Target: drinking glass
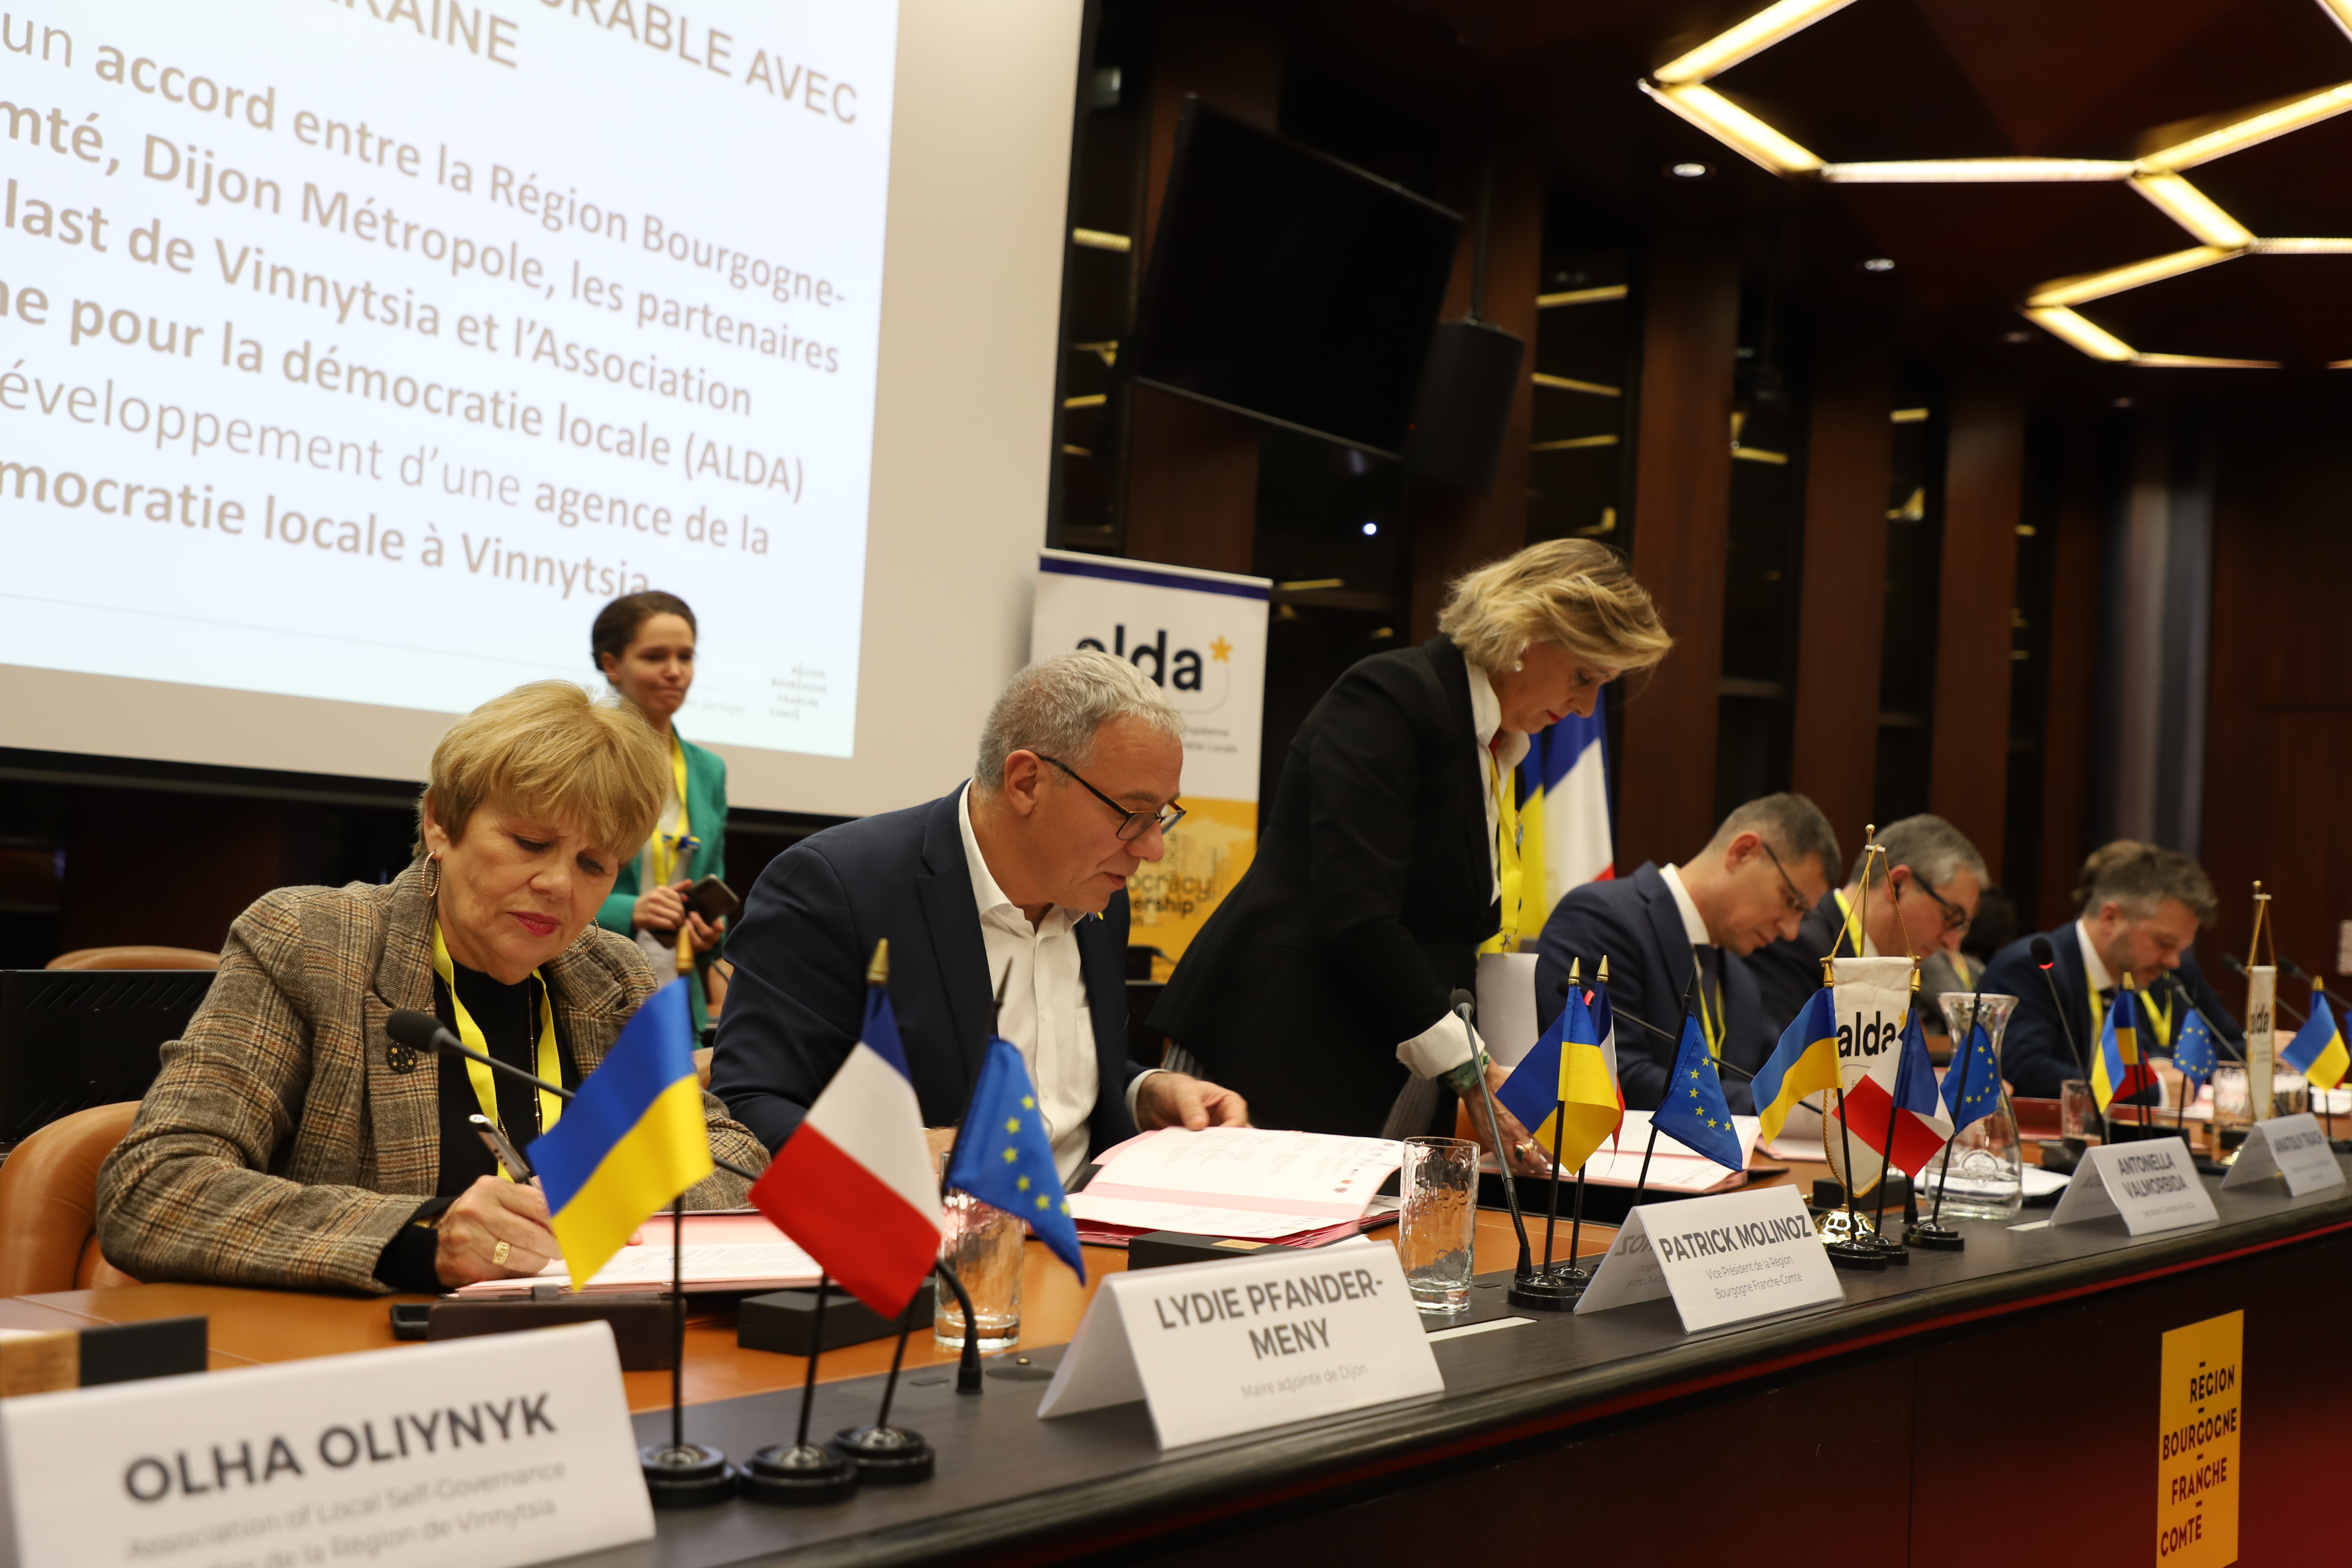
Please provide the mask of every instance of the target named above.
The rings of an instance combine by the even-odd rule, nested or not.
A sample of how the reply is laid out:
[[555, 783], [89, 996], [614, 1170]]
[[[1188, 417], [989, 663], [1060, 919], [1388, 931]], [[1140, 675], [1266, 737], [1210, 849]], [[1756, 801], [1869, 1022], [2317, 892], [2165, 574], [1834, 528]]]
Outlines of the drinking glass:
[[1414, 1137], [1404, 1140], [1399, 1249], [1412, 1299], [1423, 1313], [1446, 1316], [1465, 1310], [1470, 1304], [1478, 1176], [1478, 1146], [1470, 1141], [1436, 1137]]
[[[980, 1350], [989, 1352], [1009, 1349], [1018, 1344], [1025, 1226], [1021, 1218], [958, 1192], [950, 1192], [943, 1202], [946, 1217], [940, 1256], [956, 1271], [971, 1300]], [[934, 1338], [939, 1348], [961, 1351], [967, 1329], [961, 1306], [943, 1280], [935, 1279]]]
[[2104, 1127], [2092, 1087], [2087, 1080], [2074, 1079], [2062, 1082], [2061, 1103], [2061, 1129], [2063, 1136], [2072, 1139], [2099, 1141]]
[[2252, 1121], [2252, 1102], [2247, 1069], [2244, 1066], [2216, 1066], [2212, 1079], [2213, 1115], [2215, 1128], [2244, 1128]]
[[[2014, 1219], [2023, 1206], [2022, 1143], [2011, 1098], [2003, 1088], [1991, 1111], [1958, 1132], [1942, 1156], [1921, 1173], [1923, 1207], [1935, 1194], [1944, 1215], [2006, 1222]], [[1963, 1053], [1977, 1025], [1983, 1026], [1997, 1065], [2000, 1058], [2006, 1026], [2018, 1002], [2015, 996], [1996, 994], [1944, 993], [1937, 998], [1954, 1044], [1954, 1062], [1947, 1076], [1962, 1071]], [[1971, 1098], [1986, 1087], [1972, 1077], [1967, 1087]]]

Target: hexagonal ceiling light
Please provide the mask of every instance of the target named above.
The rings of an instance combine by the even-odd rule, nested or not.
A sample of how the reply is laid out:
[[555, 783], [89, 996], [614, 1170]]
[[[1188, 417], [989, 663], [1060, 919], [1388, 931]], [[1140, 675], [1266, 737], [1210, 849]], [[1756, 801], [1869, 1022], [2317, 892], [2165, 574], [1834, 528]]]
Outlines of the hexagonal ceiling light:
[[[1707, 80], [1857, 0], [1780, 0], [1763, 10], [1664, 65], [1638, 84], [1643, 92], [1735, 152], [1776, 175], [1836, 184], [2005, 184], [2095, 182], [2127, 184], [2200, 242], [2187, 249], [2039, 285], [2018, 305], [2021, 314], [2088, 356], [2105, 361], [2164, 367], [2278, 368], [2283, 362], [2162, 353], [2138, 351], [2076, 312], [2073, 307], [2247, 255], [2352, 255], [2352, 238], [2258, 238], [2181, 174], [2189, 169], [2352, 110], [2352, 81], [2336, 84], [2247, 115], [2134, 160], [2012, 157], [1830, 163], [1705, 85]], [[2352, 0], [2315, 0], [2336, 26], [2352, 37]], [[2330, 368], [2352, 368], [2352, 361], [2338, 361]]]

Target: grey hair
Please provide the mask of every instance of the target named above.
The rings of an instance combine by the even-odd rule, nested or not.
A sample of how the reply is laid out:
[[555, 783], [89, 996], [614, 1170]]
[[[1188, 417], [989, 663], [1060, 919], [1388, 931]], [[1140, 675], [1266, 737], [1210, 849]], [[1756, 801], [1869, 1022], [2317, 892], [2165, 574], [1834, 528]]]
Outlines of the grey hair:
[[1793, 793], [1780, 793], [1752, 800], [1734, 809], [1721, 823], [1706, 847], [1709, 852], [1720, 851], [1742, 832], [1756, 831], [1794, 872], [1808, 858], [1817, 859], [1825, 880], [1843, 861], [1835, 832], [1826, 817], [1808, 797]]
[[996, 700], [983, 727], [973, 781], [976, 787], [991, 792], [1003, 788], [1006, 761], [1013, 752], [1024, 750], [1057, 758], [1072, 767], [1084, 767], [1101, 726], [1118, 718], [1137, 718], [1169, 740], [1181, 743], [1185, 730], [1183, 718], [1155, 684], [1129, 661], [1100, 650], [1079, 650], [1036, 661], [1016, 673]]
[[2165, 899], [2175, 899], [2185, 904], [2201, 925], [2213, 920], [2218, 909], [2217, 896], [2208, 875], [2194, 860], [2174, 850], [2144, 842], [2119, 840], [2094, 851], [2086, 860], [2075, 890], [2079, 911], [2093, 916], [2105, 902], [2116, 902], [2135, 921], [2151, 916]]
[[[1872, 886], [1883, 885], [1889, 869], [1897, 865], [1908, 866], [1920, 882], [1932, 889], [1944, 886], [1964, 872], [1973, 873], [1981, 886], [1990, 884], [1987, 866], [1972, 843], [1951, 822], [1932, 814], [1920, 814], [1894, 823], [1880, 832], [1877, 839], [1886, 852], [1872, 875]], [[1859, 881], [1864, 874], [1867, 847], [1852, 866], [1847, 881]]]

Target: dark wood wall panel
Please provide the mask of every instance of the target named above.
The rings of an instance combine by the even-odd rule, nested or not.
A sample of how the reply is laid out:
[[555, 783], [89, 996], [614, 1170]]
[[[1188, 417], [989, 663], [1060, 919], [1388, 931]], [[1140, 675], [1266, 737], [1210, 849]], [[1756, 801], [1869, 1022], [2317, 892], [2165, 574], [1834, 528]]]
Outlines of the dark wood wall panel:
[[1953, 395], [1948, 462], [1930, 780], [1930, 808], [1959, 826], [1977, 846], [1998, 879], [2001, 874], [2006, 794], [2017, 536], [2022, 490], [2024, 416], [2017, 396], [2005, 388], [1963, 384]]
[[1740, 279], [1737, 248], [1724, 233], [1687, 232], [1660, 235], [1649, 258], [1643, 289], [1643, 360], [1636, 418], [1636, 492], [1632, 554], [1636, 574], [1654, 595], [1677, 646], [1654, 673], [1634, 678], [1626, 700], [1616, 851], [1620, 869], [1689, 857], [1712, 832], [1731, 460], [1729, 444]]
[[1811, 408], [1798, 655], [1791, 741], [1791, 787], [1822, 807], [1845, 844], [1857, 844], [1872, 806], [1884, 617], [1895, 379], [1895, 343], [1891, 312], [1874, 292], [1868, 301], [1832, 302], [1822, 312]]
[[2050, 524], [2056, 531], [2053, 554], [2045, 731], [2042, 740], [2043, 767], [2039, 909], [2017, 910], [2021, 928], [2053, 929], [2075, 914], [2070, 893], [2087, 850], [2087, 817], [2095, 713], [2099, 605], [2105, 508], [2102, 489], [2104, 459], [2100, 434], [2088, 421], [2066, 427], [2058, 500]]

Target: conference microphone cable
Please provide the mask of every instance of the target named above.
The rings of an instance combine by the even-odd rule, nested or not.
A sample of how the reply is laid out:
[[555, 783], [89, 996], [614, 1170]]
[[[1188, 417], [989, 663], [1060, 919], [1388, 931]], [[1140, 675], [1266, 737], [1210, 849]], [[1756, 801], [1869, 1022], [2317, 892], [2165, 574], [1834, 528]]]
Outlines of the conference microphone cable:
[[1533, 1255], [1510, 1168], [1509, 1151], [1500, 1137], [1498, 1118], [1491, 1088], [1479, 1063], [1478, 1037], [1471, 1020], [1476, 1000], [1467, 989], [1455, 988], [1448, 998], [1453, 1012], [1462, 1021], [1472, 1046], [1471, 1067], [1477, 1082], [1489, 1134], [1489, 1141], [1519, 1246], [1519, 1255], [1515, 1277], [1524, 1279], [1533, 1273]]

